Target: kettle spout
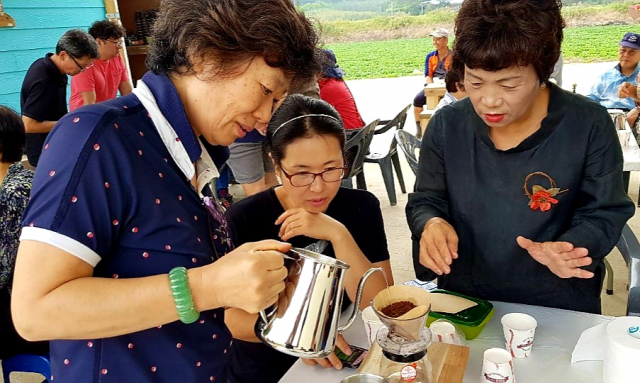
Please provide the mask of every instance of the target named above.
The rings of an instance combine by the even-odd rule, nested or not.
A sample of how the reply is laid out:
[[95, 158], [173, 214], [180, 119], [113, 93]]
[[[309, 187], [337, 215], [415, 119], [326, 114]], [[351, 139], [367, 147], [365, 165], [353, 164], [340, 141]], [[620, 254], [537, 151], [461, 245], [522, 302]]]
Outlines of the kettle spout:
[[358, 313], [365, 284], [368, 278], [375, 272], [379, 272], [384, 274], [383, 268], [371, 268], [362, 276], [358, 285], [356, 297], [354, 304], [354, 308], [347, 322], [342, 326], [338, 327], [338, 332], [341, 333], [345, 331], [352, 325], [356, 318]]

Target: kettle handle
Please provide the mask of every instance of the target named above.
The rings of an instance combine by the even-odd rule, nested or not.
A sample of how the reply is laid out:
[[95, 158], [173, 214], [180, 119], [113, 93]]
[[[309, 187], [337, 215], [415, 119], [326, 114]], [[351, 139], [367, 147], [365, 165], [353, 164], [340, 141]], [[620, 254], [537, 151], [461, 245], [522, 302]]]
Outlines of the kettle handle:
[[384, 272], [382, 268], [372, 268], [363, 274], [360, 280], [357, 290], [356, 301], [355, 299], [353, 311], [348, 320], [343, 326], [338, 327], [338, 333], [341, 333], [345, 331], [352, 325], [356, 318], [358, 313], [364, 287], [367, 279], [375, 272], [381, 272], [384, 276]]
[[276, 316], [276, 311], [277, 313], [278, 306], [277, 301], [272, 307], [272, 309], [267, 315], [266, 310], [261, 310], [259, 313], [260, 317], [264, 323], [262, 327], [266, 327], [271, 324], [271, 320], [272, 322]]

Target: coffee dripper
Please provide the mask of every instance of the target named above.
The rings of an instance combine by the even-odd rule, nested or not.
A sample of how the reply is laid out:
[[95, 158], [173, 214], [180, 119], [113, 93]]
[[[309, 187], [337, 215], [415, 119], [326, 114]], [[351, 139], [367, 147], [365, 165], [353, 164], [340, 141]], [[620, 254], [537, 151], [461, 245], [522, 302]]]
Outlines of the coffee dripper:
[[[433, 383], [431, 363], [428, 358], [427, 349], [431, 341], [431, 332], [426, 326], [426, 322], [431, 305], [431, 299], [429, 293], [420, 288], [408, 286], [392, 286], [382, 291], [373, 299], [372, 304], [374, 311], [384, 325], [377, 333], [376, 340], [382, 350], [382, 354], [380, 370], [380, 375], [387, 378], [390, 383]], [[424, 310], [415, 309], [397, 318], [389, 317], [381, 311], [391, 303], [407, 301]]]

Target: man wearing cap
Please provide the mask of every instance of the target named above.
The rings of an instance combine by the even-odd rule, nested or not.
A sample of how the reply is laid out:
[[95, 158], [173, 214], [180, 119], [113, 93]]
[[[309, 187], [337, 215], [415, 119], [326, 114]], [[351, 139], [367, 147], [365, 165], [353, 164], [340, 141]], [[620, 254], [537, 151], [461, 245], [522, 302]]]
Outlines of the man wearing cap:
[[[587, 96], [609, 109], [621, 109], [628, 112], [636, 108], [635, 102], [631, 97], [621, 98], [618, 94], [618, 89], [624, 82], [636, 85], [636, 78], [640, 68], [638, 64], [640, 61], [640, 35], [633, 33], [626, 33], [620, 43], [618, 54], [619, 60], [619, 64], [603, 73], [596, 81], [590, 90]], [[637, 110], [634, 112], [637, 117]]]
[[[425, 84], [433, 83], [434, 78], [444, 79], [444, 76], [451, 66], [452, 57], [448, 44], [449, 33], [447, 29], [443, 28], [438, 28], [428, 36], [433, 36], [433, 46], [437, 49], [427, 54], [425, 61]], [[420, 139], [422, 132], [420, 126], [420, 115], [426, 103], [426, 99], [423, 88], [416, 96], [413, 101], [415, 122], [416, 120], [417, 135]]]

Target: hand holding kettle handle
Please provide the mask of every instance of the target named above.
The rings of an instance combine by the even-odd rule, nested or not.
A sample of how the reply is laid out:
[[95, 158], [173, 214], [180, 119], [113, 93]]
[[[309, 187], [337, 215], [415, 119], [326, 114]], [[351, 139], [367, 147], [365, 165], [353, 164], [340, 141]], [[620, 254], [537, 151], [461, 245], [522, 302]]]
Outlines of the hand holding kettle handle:
[[358, 313], [364, 287], [367, 279], [375, 272], [381, 272], [384, 276], [384, 272], [382, 268], [372, 268], [365, 272], [360, 280], [357, 291], [356, 299], [354, 303], [354, 307], [353, 311], [348, 320], [343, 326], [338, 327], [338, 333], [341, 333], [345, 331], [352, 325], [356, 318]]

